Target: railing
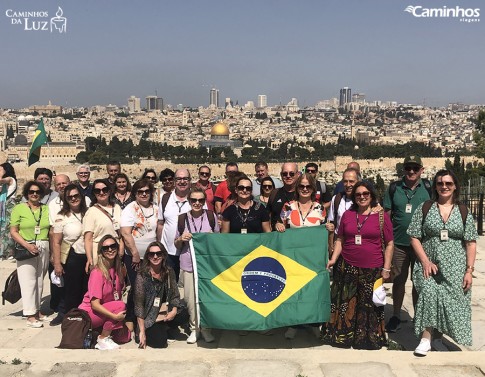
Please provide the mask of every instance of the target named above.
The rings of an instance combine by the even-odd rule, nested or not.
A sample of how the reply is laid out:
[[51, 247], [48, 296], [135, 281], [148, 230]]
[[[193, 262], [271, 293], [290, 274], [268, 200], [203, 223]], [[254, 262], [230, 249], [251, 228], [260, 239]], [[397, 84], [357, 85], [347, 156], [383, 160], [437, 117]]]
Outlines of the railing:
[[485, 188], [484, 190], [485, 178], [483, 177], [478, 177], [470, 180], [467, 185], [465, 185], [461, 193], [461, 201], [468, 206], [477, 224], [477, 230], [479, 235], [483, 235], [484, 209], [484, 198]]

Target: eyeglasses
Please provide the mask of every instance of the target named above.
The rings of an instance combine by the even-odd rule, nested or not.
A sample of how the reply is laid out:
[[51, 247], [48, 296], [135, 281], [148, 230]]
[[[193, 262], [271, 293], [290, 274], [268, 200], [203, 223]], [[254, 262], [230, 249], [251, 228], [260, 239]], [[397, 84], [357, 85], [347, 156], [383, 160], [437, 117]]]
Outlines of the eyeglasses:
[[108, 245], [103, 245], [101, 248], [102, 252], [114, 251], [118, 249], [118, 245], [117, 243], [113, 243]]
[[68, 201], [72, 201], [80, 199], [80, 194], [75, 194], [73, 195], [69, 195], [66, 197]]
[[210, 176], [211, 173], [207, 172], [199, 172], [199, 175], [206, 176]]
[[417, 172], [420, 170], [421, 170], [421, 166], [417, 165], [409, 165], [404, 167], [404, 170], [408, 172], [412, 171]]
[[449, 187], [453, 187], [455, 185], [454, 182], [448, 182], [442, 181], [440, 182], [436, 182], [436, 185], [439, 187], [445, 187], [443, 186]]
[[184, 181], [189, 181], [190, 178], [188, 177], [179, 177], [175, 178], [175, 181], [179, 182]]
[[90, 172], [78, 172], [77, 175], [84, 176], [90, 175]]
[[162, 182], [169, 182], [173, 181], [173, 178], [171, 177], [165, 177], [167, 178], [162, 178]]
[[362, 197], [364, 198], [368, 198], [370, 196], [370, 192], [368, 191], [364, 191], [366, 192], [359, 193], [355, 193], [355, 197], [358, 198]]
[[204, 204], [206, 200], [207, 199], [201, 198], [189, 198], [190, 203], [193, 204], [197, 203]]
[[273, 187], [273, 185], [262, 185], [260, 186], [264, 189], [272, 189]]
[[286, 177], [294, 177], [296, 173], [294, 172], [281, 172], [281, 176]]
[[247, 186], [239, 185], [238, 187], [237, 185], [237, 190], [240, 191], [246, 191], [251, 192], [252, 190], [252, 186]]
[[146, 254], [148, 258], [152, 258], [156, 257], [159, 258], [163, 258], [164, 254], [161, 250], [157, 252], [147, 252]]
[[106, 194], [109, 193], [110, 189], [109, 188], [105, 186], [106, 187], [100, 188], [95, 188], [93, 189], [93, 193], [96, 195], [102, 194]]
[[317, 170], [313, 169], [306, 169], [305, 172], [308, 173], [312, 174], [317, 172]]
[[41, 191], [39, 190], [29, 190], [28, 193], [30, 195], [40, 195]]
[[298, 187], [299, 190], [312, 190], [312, 186], [310, 185], [306, 185], [300, 184]]
[[150, 193], [150, 189], [144, 189], [146, 190], [141, 189], [139, 190], [137, 190], [137, 195], [141, 196], [145, 195], [149, 195]]

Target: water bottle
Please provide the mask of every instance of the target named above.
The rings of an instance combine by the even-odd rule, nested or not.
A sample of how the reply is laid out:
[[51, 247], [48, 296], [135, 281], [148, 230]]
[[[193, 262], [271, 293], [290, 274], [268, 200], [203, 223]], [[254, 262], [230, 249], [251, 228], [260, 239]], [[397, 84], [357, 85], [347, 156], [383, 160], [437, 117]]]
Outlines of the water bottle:
[[85, 337], [83, 343], [83, 348], [86, 349], [91, 349], [92, 337], [92, 330], [90, 329], [89, 328], [88, 332]]

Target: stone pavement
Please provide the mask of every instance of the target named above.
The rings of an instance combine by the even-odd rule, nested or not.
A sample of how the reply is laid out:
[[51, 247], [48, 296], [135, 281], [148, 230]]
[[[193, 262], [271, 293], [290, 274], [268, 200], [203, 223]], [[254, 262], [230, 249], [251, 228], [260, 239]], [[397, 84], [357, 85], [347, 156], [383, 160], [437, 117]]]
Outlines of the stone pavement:
[[[184, 334], [180, 335], [179, 340], [163, 350], [148, 349], [138, 350], [134, 341], [122, 346], [120, 350], [113, 351], [81, 350], [63, 350], [55, 348], [60, 342], [60, 327], [47, 326], [41, 329], [27, 329], [21, 311], [21, 301], [13, 305], [8, 303], [0, 308], [0, 376], [87, 376], [91, 377], [130, 376], [199, 376], [222, 377], [257, 376], [300, 377], [370, 375], [384, 377], [388, 376], [431, 377], [437, 374], [441, 377], [470, 376], [484, 376], [485, 369], [485, 259], [480, 252], [485, 250], [485, 236], [479, 242], [472, 299], [473, 313], [472, 317], [473, 347], [461, 347], [448, 340], [444, 342], [452, 352], [432, 352], [422, 359], [412, 355], [418, 341], [413, 334], [412, 319], [413, 314], [409, 283], [404, 303], [402, 319], [407, 320], [398, 333], [390, 334], [390, 338], [401, 351], [395, 350], [366, 351], [337, 349], [327, 345], [321, 345], [308, 329], [299, 330], [294, 340], [285, 340], [284, 329], [276, 329], [271, 336], [252, 333], [244, 336], [235, 331], [214, 330], [216, 341], [210, 344], [201, 341], [196, 345], [186, 344]], [[15, 267], [15, 263], [8, 261], [0, 261], [0, 286], [2, 291], [6, 278]], [[391, 316], [391, 307], [388, 303], [386, 307], [386, 319]], [[45, 305], [49, 298], [48, 288], [45, 295]], [[393, 302], [388, 289], [388, 301]]]

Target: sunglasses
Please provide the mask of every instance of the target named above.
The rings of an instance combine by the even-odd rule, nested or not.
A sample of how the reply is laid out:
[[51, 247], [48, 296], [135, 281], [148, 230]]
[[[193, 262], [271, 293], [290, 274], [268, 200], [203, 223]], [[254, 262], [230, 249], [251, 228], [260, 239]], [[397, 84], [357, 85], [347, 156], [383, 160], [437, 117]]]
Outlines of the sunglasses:
[[370, 192], [368, 191], [364, 191], [366, 192], [359, 193], [355, 193], [355, 197], [358, 198], [362, 197], [364, 198], [368, 198], [370, 196]]
[[39, 190], [29, 190], [28, 193], [30, 195], [40, 195], [41, 191]]
[[69, 195], [66, 197], [68, 201], [71, 201], [80, 199], [80, 194], [75, 194], [73, 195]]
[[150, 189], [144, 189], [146, 190], [139, 189], [141, 190], [137, 190], [137, 195], [142, 196], [151, 194], [150, 193]]
[[175, 181], [179, 182], [184, 181], [189, 181], [190, 178], [188, 177], [179, 177], [175, 178]]
[[273, 185], [262, 185], [261, 187], [264, 189], [272, 189], [273, 187]]
[[208, 172], [199, 172], [199, 175], [206, 176], [210, 176], [210, 173]]
[[281, 172], [281, 176], [286, 177], [294, 177], [296, 173], [294, 172]]
[[110, 189], [109, 188], [105, 186], [106, 187], [100, 188], [95, 188], [93, 189], [93, 193], [96, 195], [102, 194], [106, 194], [109, 193]]
[[239, 185], [238, 187], [237, 185], [237, 190], [240, 191], [246, 191], [251, 192], [252, 190], [252, 186], [247, 186]]
[[412, 165], [410, 166], [406, 166], [405, 165], [404, 170], [408, 172], [412, 171], [417, 172], [420, 170], [421, 170], [421, 166], [417, 165]]
[[169, 182], [173, 181], [173, 178], [171, 177], [167, 177], [169, 178], [164, 178], [163, 177], [162, 182]]
[[318, 172], [314, 169], [306, 169], [305, 172], [308, 173], [312, 174]]
[[151, 252], [151, 251], [146, 253], [146, 254], [148, 258], [152, 258], [156, 257], [159, 258], [163, 258], [164, 254], [160, 249], [159, 251], [155, 252]]
[[146, 176], [147, 179], [154, 181], [156, 181], [157, 178], [154, 176]]
[[113, 243], [108, 245], [103, 245], [101, 249], [103, 251], [101, 252], [116, 251], [118, 249], [118, 245], [117, 243]]
[[454, 186], [454, 182], [446, 182], [442, 181], [440, 182], [436, 182], [436, 185], [439, 187], [444, 187], [444, 186], [448, 187], [452, 187]]
[[204, 204], [206, 200], [207, 199], [202, 198], [198, 199], [200, 198], [189, 198], [190, 203], [193, 204], [197, 203]]
[[312, 186], [310, 185], [306, 185], [300, 184], [298, 187], [299, 190], [312, 190]]

